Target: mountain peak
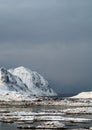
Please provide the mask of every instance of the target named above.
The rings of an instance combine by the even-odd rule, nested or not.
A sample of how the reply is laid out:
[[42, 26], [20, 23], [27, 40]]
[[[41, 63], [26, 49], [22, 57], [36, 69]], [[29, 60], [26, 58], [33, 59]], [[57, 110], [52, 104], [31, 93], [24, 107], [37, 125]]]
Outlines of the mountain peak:
[[15, 68], [15, 70], [25, 71], [29, 71], [30, 73], [31, 70], [23, 66], [18, 66], [20, 67]]

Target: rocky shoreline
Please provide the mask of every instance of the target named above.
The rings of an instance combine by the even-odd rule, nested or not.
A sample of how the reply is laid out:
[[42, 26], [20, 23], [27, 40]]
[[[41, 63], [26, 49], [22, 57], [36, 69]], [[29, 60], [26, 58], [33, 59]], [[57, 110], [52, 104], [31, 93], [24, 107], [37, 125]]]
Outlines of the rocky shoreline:
[[15, 123], [17, 127], [16, 130], [19, 129], [74, 129], [78, 130], [83, 129], [91, 129], [92, 127], [91, 123], [92, 121], [92, 103], [91, 99], [73, 99], [67, 98], [61, 99], [45, 98], [40, 97], [33, 100], [27, 101], [0, 101], [0, 122], [9, 123]]

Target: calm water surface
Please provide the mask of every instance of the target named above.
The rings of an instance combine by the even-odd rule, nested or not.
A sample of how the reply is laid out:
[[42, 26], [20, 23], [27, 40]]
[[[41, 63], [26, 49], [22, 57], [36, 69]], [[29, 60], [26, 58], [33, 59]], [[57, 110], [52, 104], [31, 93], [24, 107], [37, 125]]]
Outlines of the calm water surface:
[[[43, 110], [59, 110], [67, 108], [68, 107], [62, 106], [35, 106], [34, 108], [34, 106], [30, 108], [7, 108], [9, 109], [5, 108], [3, 109], [6, 109], [12, 112], [13, 111], [22, 111], [35, 112], [39, 112]], [[17, 125], [17, 124], [12, 123], [14, 124], [4, 123], [1, 122], [0, 125], [0, 130], [18, 130]], [[92, 126], [92, 124], [90, 123], [69, 123], [69, 126], [66, 126], [71, 129], [74, 128], [80, 128], [80, 127], [84, 128], [88, 128]], [[92, 119], [92, 115], [75, 115], [75, 117], [79, 117], [90, 118]], [[74, 115], [69, 115], [69, 117], [74, 117]]]

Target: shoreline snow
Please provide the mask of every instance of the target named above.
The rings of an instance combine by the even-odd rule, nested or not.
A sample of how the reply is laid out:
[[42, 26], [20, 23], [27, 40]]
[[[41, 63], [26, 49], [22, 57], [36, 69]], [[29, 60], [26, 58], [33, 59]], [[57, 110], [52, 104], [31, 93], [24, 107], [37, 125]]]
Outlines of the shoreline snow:
[[88, 98], [92, 98], [92, 92], [91, 91], [89, 92], [82, 92], [70, 98], [81, 98], [79, 99], [83, 98], [84, 99]]

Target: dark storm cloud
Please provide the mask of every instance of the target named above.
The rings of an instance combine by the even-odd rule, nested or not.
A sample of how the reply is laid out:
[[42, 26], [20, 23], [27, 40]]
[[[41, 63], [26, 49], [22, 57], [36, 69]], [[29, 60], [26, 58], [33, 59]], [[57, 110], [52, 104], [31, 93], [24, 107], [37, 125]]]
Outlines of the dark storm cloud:
[[87, 2], [81, 1], [81, 2], [74, 0], [76, 2], [73, 2], [73, 0], [68, 1], [58, 0], [49, 1], [49, 0], [44, 1], [40, 0], [41, 1], [33, 0], [26, 0], [28, 1], [22, 0], [18, 0], [14, 1], [9, 0], [9, 2], [8, 2], [4, 0], [1, 4], [0, 13], [0, 32], [1, 40], [2, 42], [6, 42], [8, 41], [13, 43], [15, 40], [16, 44], [21, 42], [25, 44], [25, 42], [29, 44], [30, 42], [35, 43], [54, 42], [65, 42], [84, 41], [84, 40], [88, 41], [92, 40], [91, 33], [92, 35], [92, 29], [91, 31], [92, 25], [92, 11], [91, 6], [92, 2], [91, 1]]
[[58, 92], [65, 93], [69, 92], [69, 93], [82, 91], [91, 90], [92, 84], [91, 78], [92, 76], [92, 68], [91, 70], [92, 63], [91, 59], [92, 55], [92, 2], [91, 0], [85, 1], [87, 0], [15, 0], [0, 0], [0, 65], [7, 67], [15, 67], [21, 65], [23, 65], [39, 72], [46, 77], [50, 81], [52, 86]]

